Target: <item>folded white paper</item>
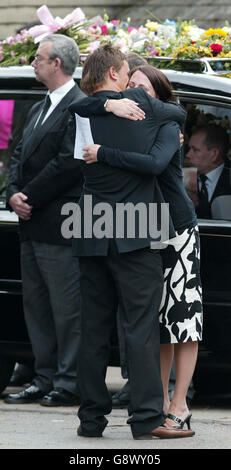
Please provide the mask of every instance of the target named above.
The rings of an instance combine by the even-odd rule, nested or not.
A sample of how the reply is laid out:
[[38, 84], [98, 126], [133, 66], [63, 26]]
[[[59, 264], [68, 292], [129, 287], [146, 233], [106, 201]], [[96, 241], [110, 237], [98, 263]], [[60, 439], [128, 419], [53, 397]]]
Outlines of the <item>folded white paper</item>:
[[74, 158], [79, 159], [83, 159], [83, 154], [86, 152], [82, 150], [84, 146], [90, 145], [94, 143], [91, 131], [90, 122], [88, 118], [84, 118], [79, 116], [80, 115], [75, 114], [76, 120], [76, 137], [75, 141]]

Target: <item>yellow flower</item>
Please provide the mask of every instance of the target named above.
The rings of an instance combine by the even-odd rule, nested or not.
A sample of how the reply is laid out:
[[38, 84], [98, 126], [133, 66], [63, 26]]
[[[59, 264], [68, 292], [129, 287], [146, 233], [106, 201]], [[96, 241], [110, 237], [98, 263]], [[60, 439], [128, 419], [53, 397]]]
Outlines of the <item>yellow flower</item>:
[[221, 57], [225, 57], [230, 58], [231, 56], [231, 51], [226, 53], [222, 52], [218, 55]]
[[153, 31], [157, 31], [158, 27], [159, 26], [157, 22], [149, 21], [149, 19], [145, 25], [145, 27], [149, 29], [149, 30], [155, 32]]
[[211, 36], [217, 35], [222, 37], [226, 37], [227, 36], [227, 32], [223, 30], [220, 28], [215, 29], [211, 28], [210, 28], [204, 32], [204, 34], [206, 37]]

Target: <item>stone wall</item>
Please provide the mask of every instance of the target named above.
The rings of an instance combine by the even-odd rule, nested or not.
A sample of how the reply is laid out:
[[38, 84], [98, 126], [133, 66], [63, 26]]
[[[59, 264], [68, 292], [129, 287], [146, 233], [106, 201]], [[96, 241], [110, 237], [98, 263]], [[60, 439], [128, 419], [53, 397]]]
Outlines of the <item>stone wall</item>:
[[[153, 19], [157, 18], [163, 20], [167, 18], [177, 20], [177, 18], [190, 20], [195, 19], [198, 25], [203, 27], [216, 26], [222, 26], [226, 20], [231, 20], [231, 0], [130, 0], [44, 0], [44, 4], [48, 6], [53, 16], [57, 16], [64, 17], [76, 7], [81, 7], [87, 17], [90, 18], [98, 14], [102, 15], [105, 9], [111, 18], [118, 18], [125, 19], [130, 16], [134, 25], [140, 25], [145, 23], [146, 19]], [[14, 35], [17, 29], [27, 23], [35, 22], [37, 19], [36, 10], [43, 4], [43, 0], [0, 0], [0, 40], [10, 35]]]
[[145, 1], [141, 0], [134, 0], [133, 2], [134, 6], [124, 6], [121, 11], [120, 17], [124, 19], [128, 16], [130, 16], [133, 22], [137, 24], [143, 24], [144, 20], [148, 18], [155, 20], [155, 18], [163, 21], [167, 18], [173, 20], [181, 19], [184, 20], [190, 20], [194, 19], [199, 26], [204, 28], [224, 26], [226, 21], [231, 21], [231, 0], [150, 0]]

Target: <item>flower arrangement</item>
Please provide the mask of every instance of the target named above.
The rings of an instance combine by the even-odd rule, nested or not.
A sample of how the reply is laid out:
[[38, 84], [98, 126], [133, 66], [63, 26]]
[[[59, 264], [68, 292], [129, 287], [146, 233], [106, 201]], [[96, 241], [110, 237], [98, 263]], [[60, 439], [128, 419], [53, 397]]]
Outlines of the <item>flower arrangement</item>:
[[164, 57], [175, 59], [198, 59], [205, 57], [231, 58], [231, 29], [228, 24], [221, 28], [214, 29], [210, 28], [206, 30], [199, 28], [194, 21], [174, 21], [166, 20], [162, 23], [148, 19], [144, 25], [137, 27], [132, 26], [129, 17], [126, 22], [115, 19], [111, 21], [105, 12], [103, 19], [100, 15], [88, 20], [81, 9], [77, 8], [63, 19], [59, 17], [54, 18], [47, 7], [44, 5], [37, 10], [37, 14], [40, 24], [27, 30], [23, 30], [14, 37], [10, 37], [0, 42], [0, 66], [23, 65], [31, 63], [37, 49], [37, 43], [48, 33], [58, 33], [65, 34], [73, 38], [79, 46], [80, 53], [83, 58], [104, 43], [109, 41], [124, 52], [135, 52], [147, 58]]
[[174, 58], [197, 59], [203, 57], [212, 57], [227, 58], [231, 58], [231, 33], [230, 29], [226, 27], [227, 28], [219, 28], [215, 29], [211, 28], [202, 32], [198, 38], [193, 40], [190, 36], [186, 40], [182, 40], [178, 47], [175, 47], [172, 56]]

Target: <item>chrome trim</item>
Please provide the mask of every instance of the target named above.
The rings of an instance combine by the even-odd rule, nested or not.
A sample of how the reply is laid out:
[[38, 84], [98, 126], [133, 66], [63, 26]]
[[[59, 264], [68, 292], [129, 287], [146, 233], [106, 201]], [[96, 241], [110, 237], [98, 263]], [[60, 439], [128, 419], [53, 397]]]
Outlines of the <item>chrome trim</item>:
[[45, 95], [47, 91], [46, 89], [42, 90], [33, 90], [19, 89], [21, 90], [15, 89], [17, 90], [11, 89], [1, 89], [0, 92], [0, 94], [5, 94], [12, 95], [12, 94], [19, 95]]
[[231, 302], [226, 302], [228, 303], [222, 302], [217, 302], [207, 301], [209, 302], [204, 301], [203, 304], [203, 305], [212, 306], [216, 306], [231, 307]]
[[231, 228], [231, 221], [227, 220], [211, 219], [198, 219], [198, 223], [199, 227], [205, 228], [216, 227], [227, 228]]
[[175, 89], [177, 90], [173, 90], [173, 94], [179, 96], [179, 98], [183, 97], [188, 98], [192, 97], [191, 98], [199, 100], [208, 101], [213, 104], [217, 101], [216, 105], [217, 104], [221, 105], [221, 101], [227, 102], [231, 105], [231, 95], [229, 96], [210, 94], [200, 92], [185, 90], [179, 90]]

